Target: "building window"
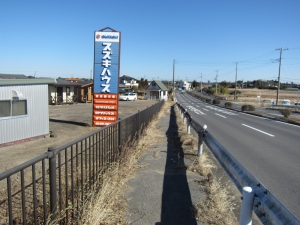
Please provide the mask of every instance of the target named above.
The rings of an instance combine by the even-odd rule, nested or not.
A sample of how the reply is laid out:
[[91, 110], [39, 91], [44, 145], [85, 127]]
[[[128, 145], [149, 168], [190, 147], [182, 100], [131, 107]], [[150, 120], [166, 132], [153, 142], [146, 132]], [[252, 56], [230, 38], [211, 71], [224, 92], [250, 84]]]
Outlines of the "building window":
[[27, 100], [12, 100], [12, 116], [28, 115], [27, 114]]
[[0, 101], [0, 117], [7, 117], [11, 116], [11, 101], [9, 100], [3, 100], [5, 101]]
[[70, 87], [66, 87], [66, 95], [69, 96], [70, 96]]
[[27, 100], [24, 100], [14, 99], [12, 100], [0, 100], [0, 118], [3, 117], [11, 117], [16, 116], [27, 115]]

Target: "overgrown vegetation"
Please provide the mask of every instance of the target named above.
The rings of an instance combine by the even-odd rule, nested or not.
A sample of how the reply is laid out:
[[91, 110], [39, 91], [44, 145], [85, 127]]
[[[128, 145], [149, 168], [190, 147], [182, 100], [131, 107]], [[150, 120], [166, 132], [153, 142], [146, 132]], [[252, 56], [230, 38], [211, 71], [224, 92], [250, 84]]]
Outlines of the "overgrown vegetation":
[[291, 110], [287, 109], [280, 109], [280, 113], [285, 117], [283, 118], [288, 118], [290, 116], [291, 112]]
[[252, 105], [244, 105], [241, 107], [241, 111], [255, 111], [255, 107]]
[[213, 104], [215, 105], [219, 105], [220, 104], [220, 100], [218, 99], [213, 99]]
[[225, 104], [224, 104], [226, 108], [232, 108], [232, 103], [230, 102], [225, 102]]

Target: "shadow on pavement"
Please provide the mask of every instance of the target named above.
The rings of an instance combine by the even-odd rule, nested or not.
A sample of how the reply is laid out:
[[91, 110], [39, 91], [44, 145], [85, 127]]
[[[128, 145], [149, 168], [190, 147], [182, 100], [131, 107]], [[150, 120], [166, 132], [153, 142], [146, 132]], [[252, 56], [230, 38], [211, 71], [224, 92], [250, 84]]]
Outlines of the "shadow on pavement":
[[192, 202], [188, 183], [186, 173], [186, 167], [184, 164], [184, 155], [181, 142], [178, 136], [178, 126], [176, 122], [176, 118], [174, 108], [174, 106], [171, 107], [169, 127], [166, 133], [168, 140], [166, 163], [164, 177], [162, 199], [161, 218], [161, 222], [157, 222], [156, 225], [165, 225], [169, 224], [176, 225], [176, 224], [195, 225], [197, 224], [194, 213], [194, 208]]
[[89, 126], [89, 124], [81, 122], [71, 121], [63, 120], [53, 119], [49, 118], [49, 121], [52, 122], [64, 123], [76, 125], [81, 126]]

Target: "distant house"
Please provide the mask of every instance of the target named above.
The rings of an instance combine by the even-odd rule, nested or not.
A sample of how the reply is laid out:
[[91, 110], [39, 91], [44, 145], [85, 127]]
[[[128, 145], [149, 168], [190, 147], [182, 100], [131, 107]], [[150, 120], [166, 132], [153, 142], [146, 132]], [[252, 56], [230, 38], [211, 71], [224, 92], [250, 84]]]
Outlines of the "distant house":
[[131, 87], [135, 87], [134, 86], [138, 88], [139, 86], [139, 82], [138, 84], [137, 79], [134, 78], [127, 75], [124, 75], [119, 78], [119, 90], [121, 89], [121, 92], [125, 92], [123, 91], [122, 90], [128, 90], [133, 88]]
[[161, 81], [157, 80], [153, 80], [147, 88], [146, 87], [145, 99], [158, 100], [160, 100], [165, 99], [163, 100], [168, 100], [168, 89]]
[[87, 102], [92, 102], [93, 100], [93, 85], [94, 83], [92, 79], [80, 78], [65, 78], [65, 80], [75, 83], [77, 83], [81, 85], [79, 86], [74, 86], [74, 93], [77, 93], [77, 96], [78, 102], [86, 103]]
[[42, 137], [49, 133], [49, 124], [48, 99], [48, 84], [55, 84], [55, 79], [45, 79], [0, 79], [0, 146], [3, 146], [28, 140], [34, 139], [38, 137]]
[[62, 78], [57, 78], [55, 84], [50, 84], [49, 87], [49, 104], [55, 104], [53, 105], [60, 104], [73, 104], [75, 101], [77, 104], [80, 89], [79, 88], [82, 84], [75, 82], [69, 81]]
[[178, 89], [179, 88], [183, 90], [190, 90], [191, 86], [191, 83], [187, 82], [188, 81], [183, 81], [181, 80], [178, 85]]

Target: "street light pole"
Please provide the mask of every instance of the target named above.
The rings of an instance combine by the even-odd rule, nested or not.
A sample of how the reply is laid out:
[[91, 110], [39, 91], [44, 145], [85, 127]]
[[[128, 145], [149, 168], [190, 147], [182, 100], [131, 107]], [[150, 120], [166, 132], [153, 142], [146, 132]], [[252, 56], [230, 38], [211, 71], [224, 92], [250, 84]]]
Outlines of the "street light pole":
[[288, 50], [287, 48], [283, 49], [282, 48], [278, 48], [275, 50], [280, 50], [279, 66], [278, 84], [277, 92], [276, 103], [277, 106], [279, 98], [280, 84], [280, 79], [281, 65], [282, 51], [287, 50]]

